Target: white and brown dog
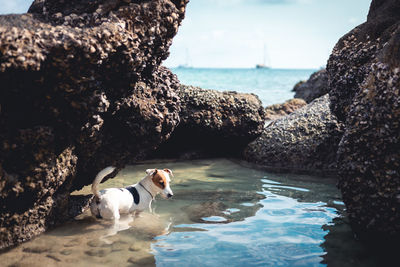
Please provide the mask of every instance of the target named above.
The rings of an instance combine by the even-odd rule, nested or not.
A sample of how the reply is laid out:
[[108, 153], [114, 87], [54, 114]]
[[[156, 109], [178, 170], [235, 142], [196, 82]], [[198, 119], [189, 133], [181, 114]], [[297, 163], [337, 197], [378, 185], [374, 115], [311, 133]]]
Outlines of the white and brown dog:
[[107, 167], [98, 173], [92, 185], [92, 191], [95, 197], [90, 206], [92, 215], [99, 218], [118, 220], [120, 218], [120, 214], [128, 214], [137, 211], [142, 211], [148, 208], [151, 213], [151, 202], [159, 192], [165, 198], [171, 198], [173, 193], [170, 187], [171, 176], [173, 176], [172, 171], [168, 169], [161, 170], [153, 169], [146, 170], [146, 175], [139, 183], [122, 188], [110, 188], [99, 191], [98, 186], [104, 177], [112, 173], [115, 169], [115, 167]]

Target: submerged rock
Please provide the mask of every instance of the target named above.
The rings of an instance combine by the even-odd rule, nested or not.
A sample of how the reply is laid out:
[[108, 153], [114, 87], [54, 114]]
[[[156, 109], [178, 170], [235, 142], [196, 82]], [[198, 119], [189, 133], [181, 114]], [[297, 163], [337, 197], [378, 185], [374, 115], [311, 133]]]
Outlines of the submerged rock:
[[91, 183], [96, 173], [108, 165], [120, 167], [129, 162], [142, 158], [169, 137], [179, 122], [180, 101], [176, 92], [179, 84], [177, 78], [167, 69], [159, 65], [168, 55], [168, 49], [183, 17], [187, 0], [159, 0], [147, 1], [125, 0], [99, 0], [87, 1], [35, 0], [27, 14], [0, 16], [0, 211], [0, 249], [28, 240], [68, 217], [69, 192]]
[[245, 146], [261, 134], [264, 123], [264, 109], [260, 100], [256, 95], [227, 91], [223, 92], [182, 85], [178, 93], [182, 105], [180, 114], [181, 120], [180, 124], [172, 134], [170, 139], [160, 147], [155, 156], [170, 157], [186, 157], [191, 158], [198, 157], [221, 156], [232, 156], [239, 155]]
[[315, 100], [306, 106], [297, 110], [290, 114], [274, 121], [265, 128], [261, 136], [247, 146], [244, 152], [244, 158], [249, 161], [270, 169], [312, 172], [335, 172], [337, 167], [336, 164], [336, 153], [339, 141], [343, 133], [342, 124], [337, 121], [335, 116], [330, 112], [329, 105], [329, 96], [326, 95]]
[[265, 110], [266, 115], [265, 116], [266, 120], [275, 120], [282, 117], [292, 113], [296, 110], [308, 104], [302, 99], [298, 98], [294, 98], [289, 100], [284, 103], [280, 104], [276, 104], [266, 107]]
[[400, 2], [395, 0], [382, 1], [378, 0], [373, 0], [369, 12], [367, 22], [357, 27], [340, 39], [336, 45], [328, 62], [327, 69], [330, 81], [331, 108], [341, 121], [345, 122], [345, 132], [339, 146], [338, 155], [338, 164], [340, 172], [339, 184], [353, 229], [362, 237], [369, 239], [373, 235], [380, 238], [400, 234], [400, 89]]
[[323, 96], [329, 92], [328, 79], [327, 70], [323, 69], [314, 73], [313, 73], [307, 81], [302, 81], [296, 84], [293, 90], [295, 94], [294, 98], [299, 98], [303, 99], [308, 103], [319, 97]]

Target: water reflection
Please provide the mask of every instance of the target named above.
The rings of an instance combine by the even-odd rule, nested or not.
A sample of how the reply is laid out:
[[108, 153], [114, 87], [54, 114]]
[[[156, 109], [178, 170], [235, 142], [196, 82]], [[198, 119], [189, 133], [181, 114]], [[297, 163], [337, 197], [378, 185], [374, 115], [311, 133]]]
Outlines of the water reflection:
[[[321, 229], [324, 225], [329, 226], [343, 208], [339, 193], [336, 188], [334, 180], [319, 177], [273, 174], [245, 167], [228, 160], [217, 159], [181, 162], [149, 163], [127, 167], [116, 178], [103, 183], [101, 187], [122, 187], [136, 182], [143, 177], [145, 169], [159, 167], [172, 169], [175, 175], [171, 185], [175, 194], [172, 200], [158, 200], [153, 205], [155, 214], [143, 213], [139, 217], [127, 216], [116, 226], [110, 222], [93, 219], [88, 213], [79, 216], [74, 222], [64, 225], [10, 251], [1, 255], [3, 265], [22, 266], [72, 266], [150, 266], [156, 264], [160, 266], [218, 266], [228, 264], [233, 266], [272, 265], [294, 265], [307, 266], [320, 265], [322, 260], [331, 261], [328, 256], [332, 247], [328, 245], [320, 246], [328, 232], [327, 228]], [[78, 194], [89, 194], [91, 189], [85, 188]]]
[[[313, 186], [317, 186], [325, 192], [323, 200], [332, 200], [332, 192], [334, 197], [337, 192], [330, 182], [325, 184], [325, 186], [308, 184], [307, 190], [299, 186], [299, 182], [293, 181], [285, 186], [280, 186], [279, 195], [271, 184], [277, 185], [282, 183], [274, 180], [272, 184], [265, 179], [260, 180], [262, 184], [257, 186], [256, 195], [260, 195], [253, 214], [234, 220], [227, 224], [214, 224], [214, 219], [219, 222], [221, 216], [196, 224], [182, 224], [174, 227], [173, 232], [166, 236], [156, 237], [157, 243], [152, 244], [158, 266], [168, 266], [172, 261], [174, 266], [186, 266], [190, 265], [203, 266], [212, 266], [228, 264], [232, 266], [272, 266], [276, 265], [287, 266], [295, 265], [306, 266], [320, 265], [324, 252], [320, 245], [326, 232], [320, 227], [331, 223], [332, 219], [338, 216], [337, 211], [334, 207], [329, 207], [326, 202], [321, 201], [315, 202], [306, 202], [310, 199], [315, 199]], [[190, 226], [202, 229], [207, 232], [187, 232], [174, 230]], [[301, 200], [294, 199], [288, 196], [293, 195], [297, 191], [303, 194]], [[254, 204], [242, 206], [232, 214], [240, 213], [240, 209], [252, 208]], [[218, 212], [225, 207], [215, 208]]]

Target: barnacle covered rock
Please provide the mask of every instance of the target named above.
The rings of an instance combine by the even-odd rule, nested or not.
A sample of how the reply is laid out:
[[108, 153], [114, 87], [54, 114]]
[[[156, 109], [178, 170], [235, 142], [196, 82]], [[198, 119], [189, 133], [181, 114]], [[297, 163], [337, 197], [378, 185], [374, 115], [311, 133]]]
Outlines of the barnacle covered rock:
[[257, 96], [253, 94], [238, 93], [233, 91], [225, 91], [223, 92], [191, 86], [181, 85], [177, 93], [181, 101], [180, 124], [172, 134], [170, 139], [157, 150], [156, 156], [169, 157], [177, 157], [190, 158], [216, 156], [239, 156], [244, 147], [262, 133], [265, 117], [264, 109], [261, 102]]
[[339, 141], [343, 133], [343, 124], [338, 122], [336, 118], [331, 112], [329, 108], [329, 96], [325, 95], [288, 115], [284, 116], [273, 121], [266, 126], [261, 136], [248, 145], [244, 151], [244, 157], [247, 161], [255, 163], [267, 169], [299, 172], [316, 173], [335, 173], [337, 169], [336, 162], [336, 153]]
[[328, 62], [327, 67], [330, 83], [331, 109], [345, 125], [345, 131], [338, 150], [339, 184], [353, 229], [362, 237], [386, 237], [400, 234], [400, 48], [400, 2], [395, 0], [382, 1], [378, 0], [373, 0], [370, 9], [367, 22], [357, 27], [339, 40]]
[[25, 15], [0, 15], [0, 249], [28, 240], [68, 216], [67, 206], [70, 192], [91, 183], [96, 173], [106, 166], [113, 165], [120, 167], [129, 162], [143, 157], [167, 139], [179, 122], [180, 101], [176, 93], [179, 85], [177, 78], [167, 69], [159, 65], [167, 58], [169, 47], [183, 17], [187, 0], [36, 0]]

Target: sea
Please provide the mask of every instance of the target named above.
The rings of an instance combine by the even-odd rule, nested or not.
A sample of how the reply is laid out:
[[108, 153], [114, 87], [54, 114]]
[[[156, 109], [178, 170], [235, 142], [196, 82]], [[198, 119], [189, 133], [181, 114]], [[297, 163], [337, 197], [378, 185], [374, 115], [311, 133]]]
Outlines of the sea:
[[295, 84], [302, 80], [307, 80], [311, 74], [318, 69], [275, 69], [271, 68], [267, 69], [236, 69], [196, 68], [178, 67], [170, 69], [175, 73], [182, 84], [189, 85], [198, 86], [205, 89], [213, 89], [221, 91], [235, 91], [243, 93], [252, 93], [258, 95], [264, 106], [268, 106], [273, 104], [282, 103], [292, 98], [295, 94], [292, 90]]

